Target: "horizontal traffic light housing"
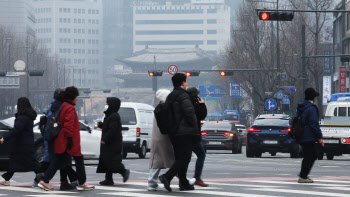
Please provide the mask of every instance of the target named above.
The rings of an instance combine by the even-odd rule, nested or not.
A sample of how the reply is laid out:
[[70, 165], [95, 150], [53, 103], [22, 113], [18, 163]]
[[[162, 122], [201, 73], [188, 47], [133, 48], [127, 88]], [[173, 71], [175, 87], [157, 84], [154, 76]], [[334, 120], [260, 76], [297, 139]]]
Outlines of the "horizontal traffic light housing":
[[34, 70], [32, 71], [28, 71], [29, 76], [43, 76], [44, 75], [44, 71], [42, 70]]
[[233, 71], [220, 71], [220, 76], [233, 76]]
[[268, 21], [266, 20], [273, 21], [292, 21], [294, 18], [294, 13], [292, 12], [259, 12], [259, 20]]
[[344, 56], [340, 58], [341, 60], [341, 62], [350, 62], [350, 56]]
[[157, 71], [151, 70], [153, 71], [148, 71], [148, 75], [151, 77], [156, 76], [162, 76], [163, 72], [161, 71]]
[[187, 77], [194, 76], [199, 76], [200, 72], [201, 71], [195, 70], [191, 71], [186, 71], [185, 74]]

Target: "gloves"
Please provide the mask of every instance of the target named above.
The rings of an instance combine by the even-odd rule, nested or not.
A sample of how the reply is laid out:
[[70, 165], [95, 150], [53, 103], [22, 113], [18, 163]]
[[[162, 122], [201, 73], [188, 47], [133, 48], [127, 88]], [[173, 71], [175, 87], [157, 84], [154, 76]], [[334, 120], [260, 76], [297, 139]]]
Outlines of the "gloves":
[[67, 139], [67, 150], [71, 150], [73, 146], [72, 138], [70, 137], [68, 138]]

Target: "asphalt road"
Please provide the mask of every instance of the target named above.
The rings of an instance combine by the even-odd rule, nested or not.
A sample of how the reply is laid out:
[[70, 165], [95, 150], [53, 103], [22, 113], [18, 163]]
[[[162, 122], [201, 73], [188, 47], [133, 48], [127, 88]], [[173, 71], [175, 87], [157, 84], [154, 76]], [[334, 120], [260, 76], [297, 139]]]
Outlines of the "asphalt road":
[[[331, 161], [325, 160], [317, 161], [310, 176], [316, 181], [312, 184], [297, 184], [297, 175], [300, 169], [301, 159], [293, 159], [289, 158], [289, 154], [278, 154], [274, 157], [264, 153], [262, 158], [245, 158], [245, 147], [242, 154], [234, 155], [227, 151], [208, 151], [202, 179], [211, 185], [205, 189], [197, 186], [195, 191], [184, 192], [180, 192], [178, 188], [178, 182], [176, 178], [172, 181], [173, 192], [170, 193], [166, 191], [150, 192], [146, 190], [147, 186], [148, 170], [148, 159], [138, 159], [137, 154], [129, 154], [127, 159], [123, 160], [126, 167], [131, 170], [130, 180], [126, 183], [121, 183], [121, 175], [114, 175], [115, 186], [107, 187], [98, 186], [99, 181], [103, 180], [104, 174], [95, 174], [97, 161], [86, 161], [87, 178], [90, 184], [97, 185], [96, 190], [83, 192], [73, 191], [65, 192], [59, 191], [58, 176], [57, 174], [53, 181], [55, 191], [48, 192], [35, 188], [30, 187], [33, 177], [33, 173], [16, 173], [10, 187], [6, 187], [0, 186], [0, 196], [46, 196], [55, 197], [78, 196], [116, 196], [151, 197], [192, 196], [196, 197], [215, 196], [255, 197], [274, 196], [331, 196], [342, 197], [349, 196], [350, 176], [350, 155], [340, 156]], [[194, 170], [194, 165], [196, 159], [194, 155], [189, 170], [188, 177], [192, 177]]]

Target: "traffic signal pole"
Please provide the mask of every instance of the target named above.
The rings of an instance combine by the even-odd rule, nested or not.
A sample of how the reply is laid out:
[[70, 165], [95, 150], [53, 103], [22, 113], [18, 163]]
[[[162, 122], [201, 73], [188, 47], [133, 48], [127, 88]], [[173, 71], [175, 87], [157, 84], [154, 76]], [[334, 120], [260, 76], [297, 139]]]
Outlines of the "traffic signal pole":
[[[279, 87], [281, 80], [281, 76], [280, 59], [280, 41], [279, 37], [280, 25], [278, 20], [277, 22], [277, 36], [276, 51], [277, 49], [276, 53], [277, 57], [276, 61], [277, 65], [277, 73], [278, 71], [277, 76], [278, 76], [277, 79], [277, 83]], [[277, 0], [277, 4], [276, 6], [278, 11], [279, 7], [279, 0]]]
[[306, 71], [306, 56], [305, 58], [306, 54], [306, 28], [304, 23], [302, 26], [302, 33], [301, 31], [302, 35], [301, 34], [302, 38], [302, 69], [303, 77], [302, 75], [303, 87], [303, 92], [306, 88], [306, 78], [307, 80]]

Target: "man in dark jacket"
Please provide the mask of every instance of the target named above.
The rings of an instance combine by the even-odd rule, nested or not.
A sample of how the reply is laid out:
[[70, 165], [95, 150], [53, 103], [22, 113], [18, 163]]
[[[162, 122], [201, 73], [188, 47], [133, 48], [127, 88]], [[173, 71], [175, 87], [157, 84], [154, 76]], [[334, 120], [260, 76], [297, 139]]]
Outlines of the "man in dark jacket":
[[195, 111], [197, 118], [198, 133], [195, 138], [192, 148], [193, 152], [196, 154], [197, 158], [195, 169], [194, 180], [190, 179], [192, 180], [190, 181], [196, 185], [203, 187], [208, 187], [208, 184], [204, 183], [201, 177], [202, 172], [206, 155], [205, 150], [202, 144], [201, 143], [202, 138], [201, 137], [201, 120], [205, 119], [207, 115], [207, 109], [203, 99], [199, 98], [198, 96], [200, 92], [196, 87], [191, 87], [187, 89], [187, 90], [194, 106]]
[[305, 90], [305, 100], [298, 104], [297, 114], [301, 116], [302, 120], [302, 125], [304, 125], [304, 132], [302, 136], [298, 141], [301, 145], [303, 149], [303, 159], [299, 176], [298, 183], [314, 183], [308, 176], [312, 168], [314, 163], [317, 158], [316, 149], [316, 141], [322, 146], [324, 146], [322, 133], [320, 129], [319, 122], [319, 114], [317, 106], [314, 103], [319, 95], [313, 88], [309, 88]]
[[121, 174], [123, 178], [123, 182], [125, 182], [129, 179], [130, 170], [125, 169], [125, 167], [122, 162], [122, 150], [123, 146], [122, 127], [121, 120], [118, 112], [120, 108], [121, 103], [120, 99], [113, 97], [108, 97], [107, 100], [108, 109], [104, 112], [105, 116], [103, 123], [98, 122], [98, 127], [102, 128], [102, 132], [100, 152], [99, 162], [97, 170], [97, 173], [106, 173], [105, 180], [100, 182], [100, 185], [114, 185], [113, 178], [113, 173], [117, 173]]
[[188, 93], [186, 92], [187, 84], [187, 79], [185, 74], [181, 73], [177, 73], [172, 77], [172, 81], [174, 89], [168, 96], [166, 102], [172, 103], [172, 107], [175, 125], [177, 126], [169, 137], [170, 137], [173, 146], [175, 157], [175, 161], [171, 168], [164, 174], [159, 177], [159, 179], [164, 185], [167, 190], [171, 192], [170, 183], [174, 176], [178, 175], [180, 182], [180, 191], [190, 190], [194, 190], [193, 185], [190, 185], [186, 175], [189, 163], [191, 159], [192, 149], [193, 140], [195, 135], [198, 135], [198, 129], [197, 120], [194, 108]]

